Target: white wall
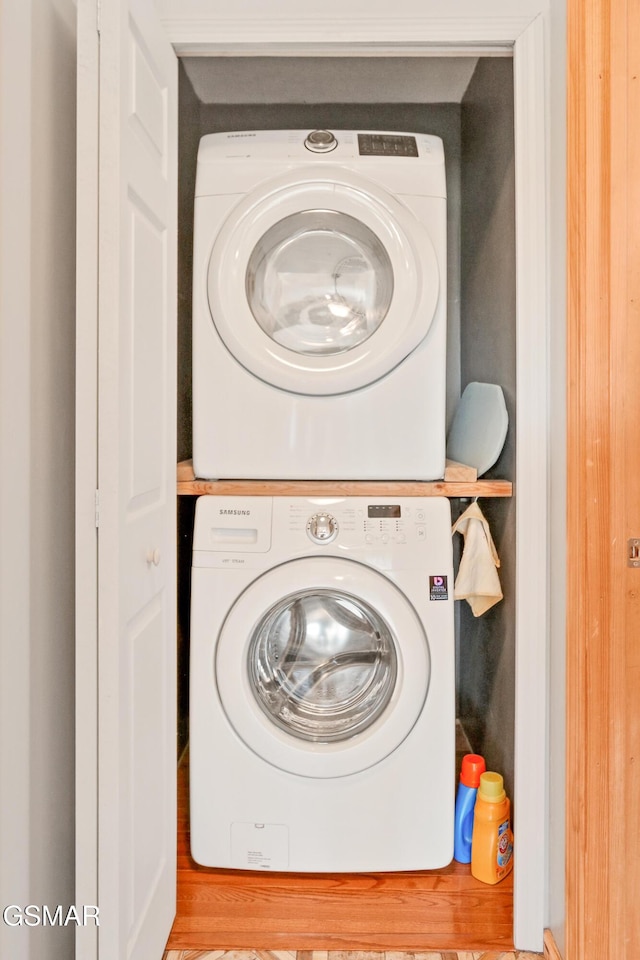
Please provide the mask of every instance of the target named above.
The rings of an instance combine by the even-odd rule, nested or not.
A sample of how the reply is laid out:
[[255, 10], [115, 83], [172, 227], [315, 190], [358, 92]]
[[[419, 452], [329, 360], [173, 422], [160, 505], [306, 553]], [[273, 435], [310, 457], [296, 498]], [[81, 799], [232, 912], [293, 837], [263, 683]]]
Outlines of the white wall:
[[549, 576], [550, 598], [549, 711], [549, 802], [547, 922], [563, 955], [565, 943], [565, 835], [566, 675], [565, 665], [566, 573], [566, 244], [566, 93], [566, 0], [550, 0], [549, 35], [550, 135], [549, 154], [550, 172], [550, 237], [551, 340], [549, 347], [551, 378], [551, 421], [549, 426], [551, 475], [550, 522], [551, 527]]
[[[0, 614], [1, 644], [0, 685], [1, 782], [0, 850], [1, 908], [9, 904], [73, 904], [74, 597], [74, 477], [75, 97], [75, 5], [73, 0], [0, 0], [0, 306]], [[73, 928], [9, 927], [0, 921], [0, 955], [15, 960], [66, 960], [73, 955]]]

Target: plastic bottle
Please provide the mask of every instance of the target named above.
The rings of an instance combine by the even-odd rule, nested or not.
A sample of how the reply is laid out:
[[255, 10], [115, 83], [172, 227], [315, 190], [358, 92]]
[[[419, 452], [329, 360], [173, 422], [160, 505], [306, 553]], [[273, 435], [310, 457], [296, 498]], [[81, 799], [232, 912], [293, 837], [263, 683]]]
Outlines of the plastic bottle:
[[454, 823], [454, 859], [461, 863], [470, 863], [471, 859], [474, 812], [477, 790], [480, 780], [480, 776], [486, 769], [485, 761], [482, 756], [474, 754], [468, 754], [463, 757], [461, 766], [460, 781], [456, 797]]
[[510, 873], [513, 865], [513, 837], [510, 821], [510, 802], [505, 793], [502, 776], [494, 772], [486, 772], [480, 775], [480, 782], [475, 805], [472, 845], [471, 874], [477, 879], [489, 884], [497, 883]]

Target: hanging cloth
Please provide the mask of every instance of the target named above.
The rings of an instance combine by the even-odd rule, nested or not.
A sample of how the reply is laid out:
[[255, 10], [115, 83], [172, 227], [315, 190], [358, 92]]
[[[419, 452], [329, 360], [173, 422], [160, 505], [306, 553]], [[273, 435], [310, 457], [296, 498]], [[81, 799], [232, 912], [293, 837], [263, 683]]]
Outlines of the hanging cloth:
[[455, 600], [466, 599], [476, 617], [481, 615], [502, 599], [503, 595], [497, 570], [501, 564], [490, 532], [488, 523], [475, 500], [461, 515], [452, 527], [452, 533], [460, 533], [464, 539], [463, 551], [454, 587], [454, 596]]

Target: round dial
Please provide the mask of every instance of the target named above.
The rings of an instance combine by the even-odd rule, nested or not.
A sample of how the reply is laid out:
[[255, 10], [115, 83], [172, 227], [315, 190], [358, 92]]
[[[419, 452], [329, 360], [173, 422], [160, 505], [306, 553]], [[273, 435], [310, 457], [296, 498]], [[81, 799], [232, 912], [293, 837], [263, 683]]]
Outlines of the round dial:
[[311, 540], [317, 543], [326, 543], [331, 541], [336, 537], [338, 530], [338, 524], [335, 518], [327, 513], [316, 513], [307, 521], [307, 532]]
[[335, 137], [330, 131], [324, 130], [315, 130], [308, 134], [304, 144], [306, 148], [313, 152], [324, 153], [329, 152], [335, 149], [337, 145], [337, 141]]

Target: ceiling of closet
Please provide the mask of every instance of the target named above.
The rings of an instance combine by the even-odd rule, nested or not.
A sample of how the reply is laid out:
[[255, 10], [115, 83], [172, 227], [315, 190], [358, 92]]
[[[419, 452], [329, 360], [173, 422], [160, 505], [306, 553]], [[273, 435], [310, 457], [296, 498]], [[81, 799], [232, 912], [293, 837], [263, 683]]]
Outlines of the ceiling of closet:
[[457, 103], [461, 102], [477, 63], [477, 57], [439, 57], [188, 57], [182, 61], [197, 97], [204, 104], [225, 103], [323, 103], [330, 102], [353, 103], [373, 102], [382, 103]]

